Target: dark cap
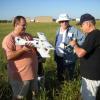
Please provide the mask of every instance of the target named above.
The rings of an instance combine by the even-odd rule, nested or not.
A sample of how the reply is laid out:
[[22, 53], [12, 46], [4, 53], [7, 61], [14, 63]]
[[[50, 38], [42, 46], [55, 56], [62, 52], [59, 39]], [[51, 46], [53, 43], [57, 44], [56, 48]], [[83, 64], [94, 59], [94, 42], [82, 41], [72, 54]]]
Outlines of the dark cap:
[[77, 24], [81, 25], [84, 21], [90, 21], [90, 20], [94, 22], [95, 24], [95, 18], [91, 15], [87, 13], [85, 14], [83, 14], [80, 18], [80, 22]]

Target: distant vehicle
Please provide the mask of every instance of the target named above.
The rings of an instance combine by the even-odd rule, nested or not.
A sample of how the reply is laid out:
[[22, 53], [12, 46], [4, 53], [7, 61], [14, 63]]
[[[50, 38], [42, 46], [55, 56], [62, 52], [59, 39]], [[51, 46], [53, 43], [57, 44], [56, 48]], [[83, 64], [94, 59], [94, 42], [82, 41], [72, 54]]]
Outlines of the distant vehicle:
[[50, 50], [54, 50], [54, 48], [48, 41], [45, 35], [43, 35], [45, 34], [41, 32], [37, 32], [38, 38], [33, 38], [33, 40], [32, 41], [28, 41], [19, 37], [15, 37], [15, 44], [18, 45], [25, 45], [27, 43], [32, 43], [34, 47], [38, 48], [37, 49], [37, 50], [43, 58], [47, 58], [50, 57], [50, 53], [49, 55]]

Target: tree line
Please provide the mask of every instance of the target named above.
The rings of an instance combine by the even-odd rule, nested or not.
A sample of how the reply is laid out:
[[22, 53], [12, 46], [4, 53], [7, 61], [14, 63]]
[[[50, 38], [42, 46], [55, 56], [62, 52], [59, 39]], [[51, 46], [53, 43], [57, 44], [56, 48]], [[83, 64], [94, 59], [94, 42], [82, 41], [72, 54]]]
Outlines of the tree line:
[[12, 20], [0, 20], [0, 23], [12, 23]]

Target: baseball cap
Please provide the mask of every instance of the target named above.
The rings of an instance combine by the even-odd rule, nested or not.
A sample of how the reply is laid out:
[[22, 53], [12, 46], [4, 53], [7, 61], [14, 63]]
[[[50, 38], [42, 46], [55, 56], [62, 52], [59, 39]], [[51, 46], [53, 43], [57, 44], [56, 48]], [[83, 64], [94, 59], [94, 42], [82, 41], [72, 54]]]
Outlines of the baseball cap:
[[87, 21], [91, 21], [90, 20], [95, 22], [95, 18], [90, 14], [86, 13], [87, 14], [83, 14], [80, 18], [80, 22], [77, 24], [81, 25], [83, 22]]

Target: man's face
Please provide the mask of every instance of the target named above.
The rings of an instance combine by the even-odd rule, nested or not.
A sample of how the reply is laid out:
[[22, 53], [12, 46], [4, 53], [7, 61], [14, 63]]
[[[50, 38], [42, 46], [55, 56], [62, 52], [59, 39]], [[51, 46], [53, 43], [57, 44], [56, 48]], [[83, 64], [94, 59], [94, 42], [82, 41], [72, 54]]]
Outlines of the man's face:
[[86, 21], [81, 24], [81, 28], [84, 33], [88, 33], [89, 28], [89, 24], [88, 21]]
[[19, 35], [25, 32], [26, 28], [26, 21], [24, 19], [20, 19], [20, 21], [16, 23], [15, 28], [17, 32]]
[[65, 29], [69, 26], [69, 21], [61, 21], [59, 22], [62, 28]]

